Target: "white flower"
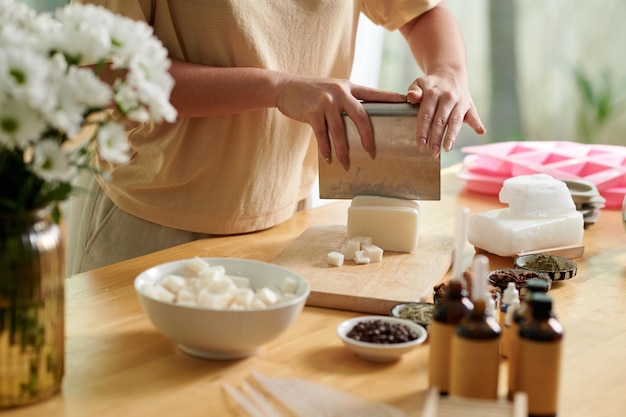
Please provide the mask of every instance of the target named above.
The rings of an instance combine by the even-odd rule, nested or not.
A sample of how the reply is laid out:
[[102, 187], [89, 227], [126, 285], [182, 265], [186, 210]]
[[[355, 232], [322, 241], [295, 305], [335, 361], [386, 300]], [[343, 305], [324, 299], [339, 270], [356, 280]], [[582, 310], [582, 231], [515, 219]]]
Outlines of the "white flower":
[[[129, 145], [123, 122], [127, 120], [143, 123], [175, 121], [176, 111], [169, 101], [174, 82], [169, 72], [170, 63], [165, 49], [147, 24], [117, 15], [102, 7], [79, 4], [69, 4], [53, 13], [37, 13], [29, 7], [14, 0], [0, 0], [0, 183], [11, 188], [6, 195], [27, 195], [21, 202], [14, 202], [22, 209], [34, 209], [26, 205], [55, 203], [67, 197], [71, 189], [69, 185], [79, 170], [89, 168], [90, 150], [97, 149], [100, 157], [115, 164], [129, 162]], [[74, 146], [70, 152], [64, 144], [78, 136], [89, 124], [94, 134], [82, 142], [73, 141]], [[16, 204], [4, 204], [0, 198], [0, 210], [15, 210]], [[101, 79], [101, 70], [108, 67], [113, 70], [105, 73], [109, 79]], [[15, 167], [22, 165], [19, 175], [26, 177], [15, 179]], [[30, 184], [33, 189], [25, 193], [20, 187]], [[32, 181], [33, 175], [44, 181]], [[106, 177], [108, 172], [99, 172]]]
[[45, 122], [40, 113], [22, 100], [18, 100], [10, 98], [3, 99], [0, 95], [0, 145], [11, 150], [16, 149], [25, 149], [29, 147], [31, 143], [40, 138], [47, 127]]
[[123, 125], [111, 122], [101, 127], [98, 131], [97, 136], [98, 147], [101, 157], [108, 161], [119, 164], [128, 162], [129, 159], [128, 152], [130, 148], [126, 139], [126, 135]]
[[0, 93], [9, 94], [19, 99], [23, 99], [34, 107], [39, 107], [40, 103], [45, 99], [47, 86], [46, 84], [48, 73], [47, 60], [39, 54], [33, 52], [28, 50], [23, 50], [15, 48], [4, 50], [0, 50]]
[[70, 155], [64, 151], [55, 140], [47, 139], [39, 142], [35, 145], [32, 168], [34, 172], [44, 180], [52, 182], [66, 182], [71, 180], [76, 174], [76, 167], [71, 164]]

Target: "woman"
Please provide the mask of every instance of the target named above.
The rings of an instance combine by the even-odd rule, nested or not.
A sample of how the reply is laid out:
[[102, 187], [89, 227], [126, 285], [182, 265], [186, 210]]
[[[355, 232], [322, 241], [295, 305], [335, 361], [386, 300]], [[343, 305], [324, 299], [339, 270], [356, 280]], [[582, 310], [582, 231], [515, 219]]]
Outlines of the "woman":
[[[306, 198], [317, 175], [317, 151], [330, 163], [340, 163], [349, 170], [349, 157], [341, 112], [346, 112], [356, 124], [365, 149], [375, 158], [371, 125], [360, 101], [420, 102], [416, 146], [438, 158], [441, 150], [451, 150], [464, 121], [478, 133], [485, 132], [469, 93], [463, 42], [456, 22], [444, 4], [434, 0], [359, 1], [299, 0], [261, 1], [231, 0], [200, 1], [182, 0], [84, 0], [150, 24], [168, 51], [172, 62], [171, 73], [176, 83], [170, 99], [179, 113], [176, 123], [136, 127], [130, 132], [131, 161], [125, 165], [106, 168], [112, 172], [109, 182], [85, 175], [80, 184], [92, 192], [73, 198], [69, 215], [68, 272], [72, 274], [211, 235], [246, 233], [271, 227], [291, 218], [299, 202]], [[425, 76], [415, 80], [404, 94], [379, 90], [349, 83], [359, 13], [390, 30], [401, 30]], [[330, 153], [332, 139], [336, 155]]]

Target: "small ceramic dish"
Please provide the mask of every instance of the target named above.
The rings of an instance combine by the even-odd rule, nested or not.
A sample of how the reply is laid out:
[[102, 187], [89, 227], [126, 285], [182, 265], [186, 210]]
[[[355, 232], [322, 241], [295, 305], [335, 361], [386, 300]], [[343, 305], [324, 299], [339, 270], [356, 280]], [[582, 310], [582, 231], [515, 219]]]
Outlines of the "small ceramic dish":
[[[389, 362], [399, 360], [402, 356], [415, 348], [426, 340], [427, 336], [427, 332], [425, 328], [412, 321], [393, 317], [379, 315], [381, 316], [365, 316], [355, 317], [344, 321], [337, 326], [337, 334], [343, 342], [345, 346], [354, 352], [360, 357], [367, 360], [377, 362]], [[358, 341], [348, 335], [357, 324], [363, 323], [368, 324], [377, 321], [381, 321], [387, 324], [403, 326], [415, 335], [416, 339], [406, 342], [381, 344], [383, 343], [368, 342]]]
[[544, 273], [548, 275], [553, 281], [559, 281], [571, 279], [576, 276], [577, 270], [577, 264], [573, 261], [569, 259], [555, 255], [537, 254], [529, 254], [517, 257], [514, 261], [514, 267]]
[[500, 292], [505, 292], [509, 282], [514, 282], [518, 291], [520, 296], [524, 296], [526, 292], [527, 281], [531, 279], [540, 279], [546, 281], [548, 284], [548, 290], [551, 286], [552, 280], [548, 274], [538, 271], [520, 268], [504, 268], [490, 271], [487, 276], [489, 284], [499, 289]]
[[427, 328], [433, 315], [435, 304], [424, 302], [409, 302], [397, 304], [390, 311], [391, 316], [412, 321], [426, 328]]

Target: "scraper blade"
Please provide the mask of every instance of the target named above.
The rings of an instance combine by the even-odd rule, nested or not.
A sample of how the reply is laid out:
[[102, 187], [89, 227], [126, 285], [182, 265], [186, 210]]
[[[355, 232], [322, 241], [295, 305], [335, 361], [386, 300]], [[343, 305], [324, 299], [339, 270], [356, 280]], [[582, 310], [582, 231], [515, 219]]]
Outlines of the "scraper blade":
[[373, 161], [362, 146], [359, 134], [352, 120], [344, 114], [343, 118], [349, 145], [350, 169], [346, 172], [342, 165], [336, 161], [329, 165], [320, 155], [319, 162], [319, 191], [321, 199], [350, 199], [358, 195], [371, 195], [418, 200], [440, 200], [440, 185], [441, 173], [440, 158], [433, 159], [429, 151], [419, 152], [416, 140], [417, 106], [406, 103], [363, 103], [371, 121], [376, 145], [376, 157]]

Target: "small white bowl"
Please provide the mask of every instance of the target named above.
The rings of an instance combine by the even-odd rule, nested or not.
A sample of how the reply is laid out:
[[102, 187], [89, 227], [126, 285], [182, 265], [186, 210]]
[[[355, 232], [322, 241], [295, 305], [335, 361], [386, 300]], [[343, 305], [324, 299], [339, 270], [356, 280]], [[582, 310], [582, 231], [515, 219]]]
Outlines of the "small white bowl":
[[[425, 328], [412, 321], [388, 316], [361, 316], [346, 320], [339, 324], [337, 328], [337, 333], [345, 345], [359, 356], [364, 359], [377, 362], [386, 362], [397, 361], [405, 354], [424, 342], [427, 337], [427, 332]], [[375, 321], [380, 320], [404, 325], [417, 335], [417, 339], [409, 342], [384, 344], [373, 343], [358, 341], [347, 336], [347, 335], [357, 323]]]
[[220, 265], [224, 267], [227, 275], [249, 278], [254, 291], [264, 287], [277, 287], [288, 277], [293, 278], [297, 284], [294, 298], [269, 307], [249, 310], [223, 310], [181, 305], [155, 299], [147, 295], [143, 290], [145, 285], [153, 284], [168, 274], [193, 275], [186, 267], [187, 260], [175, 261], [153, 267], [139, 274], [134, 281], [134, 286], [142, 306], [152, 323], [162, 334], [178, 343], [181, 350], [190, 355], [207, 359], [238, 359], [252, 355], [263, 345], [277, 338], [293, 323], [302, 311], [310, 291], [310, 284], [301, 276], [287, 269], [268, 263], [251, 260], [231, 258], [202, 258], [211, 265]]

